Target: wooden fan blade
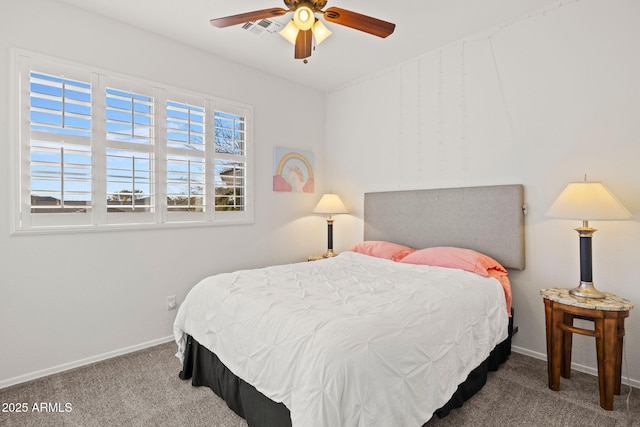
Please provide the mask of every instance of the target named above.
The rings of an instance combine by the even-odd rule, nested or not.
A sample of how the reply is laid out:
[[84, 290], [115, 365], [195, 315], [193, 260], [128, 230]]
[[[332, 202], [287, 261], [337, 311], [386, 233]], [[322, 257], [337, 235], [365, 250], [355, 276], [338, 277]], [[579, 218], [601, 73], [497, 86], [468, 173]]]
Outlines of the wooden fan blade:
[[283, 15], [290, 11], [280, 8], [272, 8], [240, 14], [219, 18], [211, 19], [210, 22], [214, 27], [222, 28], [244, 23]]
[[324, 16], [327, 21], [342, 25], [384, 38], [392, 34], [395, 28], [395, 24], [357, 13], [339, 8], [331, 7], [324, 12]]
[[311, 29], [307, 30], [299, 30], [296, 40], [294, 57], [297, 59], [303, 59], [311, 56], [312, 52], [312, 30]]

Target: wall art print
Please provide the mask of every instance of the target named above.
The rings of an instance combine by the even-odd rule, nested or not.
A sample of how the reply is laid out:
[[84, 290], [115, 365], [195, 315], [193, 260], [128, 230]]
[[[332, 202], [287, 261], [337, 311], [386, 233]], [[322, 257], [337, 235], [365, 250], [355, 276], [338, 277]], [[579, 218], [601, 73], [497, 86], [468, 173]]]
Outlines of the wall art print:
[[314, 193], [314, 188], [313, 164], [314, 160], [313, 153], [301, 150], [295, 150], [279, 147], [274, 147], [274, 163], [273, 186], [273, 191], [294, 192], [299, 192]]

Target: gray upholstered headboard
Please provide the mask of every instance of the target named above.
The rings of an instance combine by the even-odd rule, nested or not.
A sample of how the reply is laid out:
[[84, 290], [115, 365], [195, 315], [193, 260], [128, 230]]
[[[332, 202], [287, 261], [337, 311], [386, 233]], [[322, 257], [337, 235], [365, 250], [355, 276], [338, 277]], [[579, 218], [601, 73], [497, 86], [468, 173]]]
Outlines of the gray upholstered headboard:
[[525, 268], [524, 224], [524, 189], [521, 184], [492, 186], [421, 190], [397, 191], [366, 193], [364, 201], [364, 239], [389, 241], [417, 248], [440, 246], [456, 246], [472, 249], [485, 254], [495, 259], [507, 268], [521, 270]]

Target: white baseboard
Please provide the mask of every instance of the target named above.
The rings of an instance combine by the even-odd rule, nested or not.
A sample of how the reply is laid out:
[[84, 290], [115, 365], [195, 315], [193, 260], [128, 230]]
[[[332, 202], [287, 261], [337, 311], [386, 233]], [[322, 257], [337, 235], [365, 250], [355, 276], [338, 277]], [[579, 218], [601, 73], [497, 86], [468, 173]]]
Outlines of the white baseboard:
[[29, 381], [65, 371], [115, 357], [169, 342], [175, 339], [172, 335], [132, 346], [105, 353], [87, 358], [67, 363], [42, 370], [1, 381], [0, 382], [0, 389]]
[[517, 346], [513, 345], [512, 346], [511, 348], [513, 352], [519, 353], [537, 359], [546, 361], [547, 359], [546, 354], [535, 352], [531, 350]]
[[[547, 361], [547, 357], [546, 354], [532, 351], [531, 350], [516, 346], [512, 346], [512, 351], [518, 353], [540, 360]], [[640, 380], [632, 379], [628, 377], [625, 371], [626, 365], [624, 362], [624, 355], [623, 358], [623, 362], [622, 377], [621, 381], [623, 384], [630, 385], [635, 388], [640, 388]], [[597, 368], [594, 368], [574, 363], [571, 364], [571, 370], [575, 369], [577, 371], [589, 374], [594, 376], [598, 376]]]

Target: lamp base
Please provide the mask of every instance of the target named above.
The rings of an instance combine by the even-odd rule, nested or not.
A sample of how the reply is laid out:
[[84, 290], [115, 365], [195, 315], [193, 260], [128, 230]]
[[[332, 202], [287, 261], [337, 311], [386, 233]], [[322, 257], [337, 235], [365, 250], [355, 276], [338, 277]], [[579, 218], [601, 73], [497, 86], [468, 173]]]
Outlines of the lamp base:
[[597, 299], [602, 299], [606, 298], [606, 294], [599, 291], [595, 288], [592, 282], [580, 282], [579, 286], [570, 290], [569, 293], [575, 297]]
[[332, 250], [334, 249], [330, 249], [325, 253], [323, 255], [324, 258], [335, 257], [337, 254]]

